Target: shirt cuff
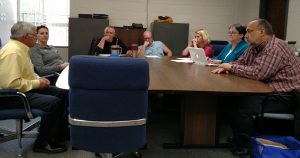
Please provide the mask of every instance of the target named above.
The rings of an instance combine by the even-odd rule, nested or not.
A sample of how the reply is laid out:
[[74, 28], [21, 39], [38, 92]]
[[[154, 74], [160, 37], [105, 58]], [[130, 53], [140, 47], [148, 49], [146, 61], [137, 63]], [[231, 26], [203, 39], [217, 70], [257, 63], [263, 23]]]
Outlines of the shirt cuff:
[[233, 73], [237, 72], [236, 71], [236, 65], [232, 64], [231, 71]]
[[40, 82], [37, 78], [37, 80], [33, 80], [32, 83], [32, 88], [34, 89], [38, 89], [40, 86]]

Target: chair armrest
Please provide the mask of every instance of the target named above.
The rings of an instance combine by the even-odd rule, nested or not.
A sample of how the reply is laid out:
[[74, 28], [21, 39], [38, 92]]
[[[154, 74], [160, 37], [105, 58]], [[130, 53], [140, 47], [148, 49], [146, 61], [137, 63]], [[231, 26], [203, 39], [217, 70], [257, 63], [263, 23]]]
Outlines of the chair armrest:
[[277, 93], [274, 93], [267, 95], [262, 102], [261, 107], [262, 107], [261, 110], [261, 117], [264, 117], [265, 111], [265, 107], [266, 109], [267, 104], [266, 104], [269, 98], [269, 97], [276, 96], [286, 96], [286, 97], [290, 96], [294, 96], [293, 93], [289, 94], [283, 94]]
[[23, 101], [25, 110], [28, 118], [30, 119], [34, 118], [31, 111], [31, 108], [25, 94], [20, 92], [17, 92], [17, 96], [20, 97], [21, 100]]
[[7, 89], [3, 90], [0, 90], [0, 97], [15, 97], [19, 98], [22, 102], [24, 106], [25, 111], [28, 118], [28, 119], [32, 119], [33, 117], [31, 110], [31, 108], [25, 94], [21, 92], [19, 92], [15, 89]]
[[294, 115], [292, 114], [283, 114], [269, 113], [264, 113], [264, 118], [280, 119], [283, 120], [294, 120]]
[[60, 73], [53, 71], [49, 72], [48, 72], [40, 74], [40, 76], [45, 78], [56, 77], [54, 76], [58, 77], [60, 74]]

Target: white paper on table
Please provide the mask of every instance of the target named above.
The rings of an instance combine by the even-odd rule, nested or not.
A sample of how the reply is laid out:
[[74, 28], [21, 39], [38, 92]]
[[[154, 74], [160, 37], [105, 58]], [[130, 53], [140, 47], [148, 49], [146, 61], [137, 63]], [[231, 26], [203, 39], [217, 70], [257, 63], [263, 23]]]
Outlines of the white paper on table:
[[153, 55], [148, 55], [144, 57], [151, 58], [161, 58], [161, 57]]
[[112, 54], [100, 54], [97, 56], [108, 57]]
[[178, 59], [170, 60], [176, 62], [188, 63], [192, 63], [194, 62], [190, 59], [192, 58], [176, 58]]
[[178, 60], [193, 60], [190, 58], [175, 58]]

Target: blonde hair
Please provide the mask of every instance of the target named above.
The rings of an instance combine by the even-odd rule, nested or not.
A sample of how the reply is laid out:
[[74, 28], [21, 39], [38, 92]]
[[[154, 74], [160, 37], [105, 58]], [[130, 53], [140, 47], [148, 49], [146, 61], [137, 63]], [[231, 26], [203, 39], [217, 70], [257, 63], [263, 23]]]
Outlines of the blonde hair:
[[209, 44], [210, 42], [210, 37], [207, 31], [208, 30], [203, 29], [199, 29], [195, 31], [196, 34], [200, 34], [202, 37], [205, 45]]

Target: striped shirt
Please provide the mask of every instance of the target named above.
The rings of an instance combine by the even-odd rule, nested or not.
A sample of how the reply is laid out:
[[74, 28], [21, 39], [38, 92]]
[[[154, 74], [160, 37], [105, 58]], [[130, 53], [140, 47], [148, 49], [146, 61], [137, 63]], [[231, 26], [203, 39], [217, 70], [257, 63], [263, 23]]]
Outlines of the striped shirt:
[[256, 47], [252, 46], [249, 47], [241, 58], [233, 62], [232, 63], [232, 73], [236, 75], [252, 79], [261, 81], [268, 84], [276, 92], [290, 92], [294, 90], [300, 91], [300, 63], [294, 54], [294, 53], [288, 46], [286, 42], [273, 36], [266, 42]]

